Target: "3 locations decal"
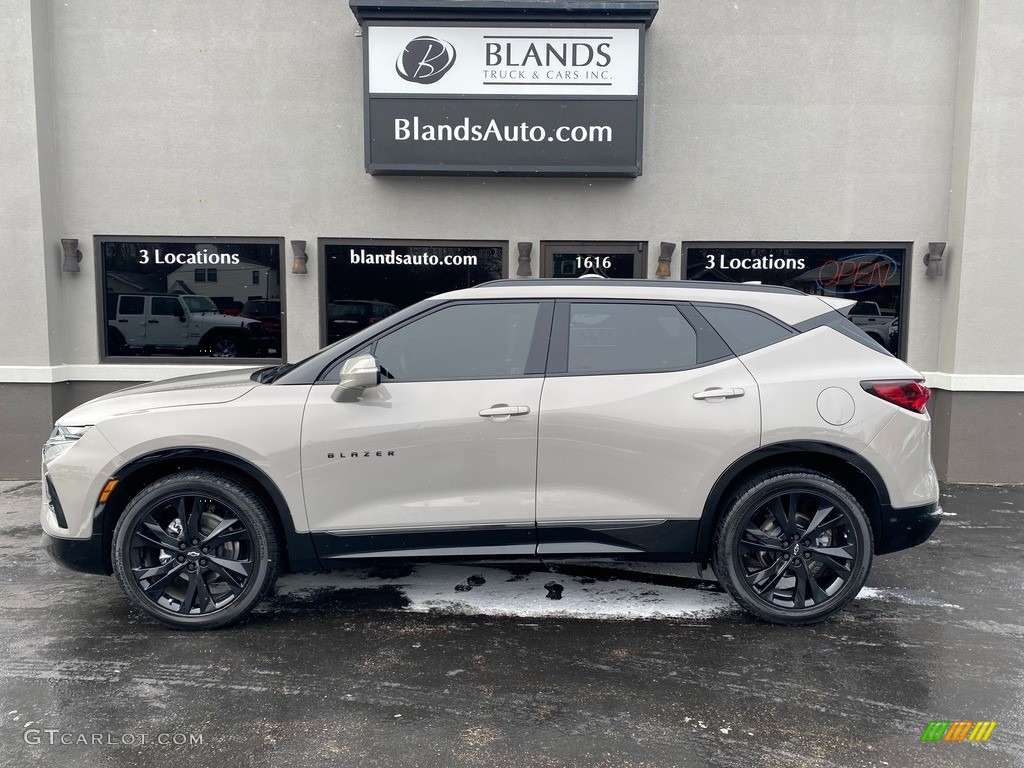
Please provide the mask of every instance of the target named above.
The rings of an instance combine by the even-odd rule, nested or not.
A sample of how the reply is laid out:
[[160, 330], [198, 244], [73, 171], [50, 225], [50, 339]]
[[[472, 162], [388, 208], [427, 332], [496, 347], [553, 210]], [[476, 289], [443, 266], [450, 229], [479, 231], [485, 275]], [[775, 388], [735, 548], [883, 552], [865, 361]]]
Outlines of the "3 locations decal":
[[366, 36], [367, 55], [366, 166], [371, 173], [480, 173], [637, 176], [641, 172], [642, 28], [566, 27], [425, 27], [369, 25]]

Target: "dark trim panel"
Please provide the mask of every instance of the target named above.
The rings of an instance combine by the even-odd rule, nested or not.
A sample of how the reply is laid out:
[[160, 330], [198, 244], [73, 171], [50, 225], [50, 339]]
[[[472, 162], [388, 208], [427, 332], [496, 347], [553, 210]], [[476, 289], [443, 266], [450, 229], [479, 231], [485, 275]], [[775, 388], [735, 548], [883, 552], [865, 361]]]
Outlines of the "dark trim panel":
[[41, 541], [41, 546], [56, 563], [68, 569], [79, 572], [106, 576], [110, 574], [105, 567], [105, 552], [103, 546], [103, 535], [98, 533], [87, 539], [65, 539], [54, 537], [43, 531]]
[[318, 532], [311, 535], [318, 554], [325, 567], [343, 567], [354, 559], [435, 559], [439, 558], [468, 559], [523, 557], [535, 558], [537, 542], [536, 526], [531, 521], [520, 525], [501, 525], [474, 527], [447, 527], [443, 528], [384, 530], [377, 532], [362, 530], [352, 531]]
[[675, 562], [688, 562], [693, 561], [700, 521], [695, 519], [641, 520], [566, 521], [540, 522], [538, 530], [538, 554], [542, 557], [619, 557], [632, 560], [661, 560]]
[[882, 511], [880, 530], [876, 535], [875, 555], [887, 554], [916, 546], [927, 540], [937, 528], [941, 521], [942, 511], [938, 501], [929, 504], [911, 508], [893, 509], [887, 505]]

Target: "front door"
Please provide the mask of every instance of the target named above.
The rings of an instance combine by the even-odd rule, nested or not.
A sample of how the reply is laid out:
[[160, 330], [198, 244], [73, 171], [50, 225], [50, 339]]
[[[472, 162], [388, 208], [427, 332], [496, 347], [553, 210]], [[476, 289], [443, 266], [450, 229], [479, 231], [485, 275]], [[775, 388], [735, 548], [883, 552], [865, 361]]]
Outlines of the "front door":
[[545, 345], [550, 319], [549, 302], [499, 302], [448, 305], [403, 325], [362, 350], [377, 356], [383, 381], [353, 402], [336, 402], [330, 398], [338, 376], [312, 387], [303, 418], [302, 467], [308, 518], [324, 561], [363, 557], [465, 556], [470, 557], [534, 556], [536, 545], [535, 513], [537, 434]]

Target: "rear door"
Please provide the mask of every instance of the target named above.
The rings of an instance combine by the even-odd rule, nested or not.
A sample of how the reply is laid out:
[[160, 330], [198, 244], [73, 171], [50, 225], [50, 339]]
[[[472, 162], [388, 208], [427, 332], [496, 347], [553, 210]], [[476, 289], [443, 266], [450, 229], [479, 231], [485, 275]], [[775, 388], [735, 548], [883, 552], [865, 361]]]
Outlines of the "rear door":
[[150, 304], [149, 316], [147, 320], [147, 344], [160, 347], [180, 348], [184, 346], [187, 335], [187, 325], [184, 321], [184, 310], [176, 297], [154, 296], [149, 298]]
[[564, 301], [557, 305], [539, 429], [537, 517], [540, 555], [550, 557], [603, 554], [620, 556], [661, 554], [686, 560], [692, 553], [705, 498], [717, 478], [737, 458], [759, 446], [760, 412], [757, 386], [751, 375], [700, 315], [687, 305], [655, 302]]

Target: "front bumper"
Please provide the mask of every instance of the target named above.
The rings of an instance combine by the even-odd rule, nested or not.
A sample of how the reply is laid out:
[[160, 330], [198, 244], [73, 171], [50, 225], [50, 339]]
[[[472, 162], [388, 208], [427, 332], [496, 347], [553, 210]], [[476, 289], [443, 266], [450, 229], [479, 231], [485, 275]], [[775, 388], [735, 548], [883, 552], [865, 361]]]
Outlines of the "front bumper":
[[109, 576], [112, 571], [108, 570], [102, 534], [95, 534], [87, 539], [68, 539], [58, 538], [43, 531], [41, 545], [51, 558], [60, 565], [75, 571]]
[[875, 554], [887, 554], [916, 546], [927, 540], [937, 528], [942, 518], [942, 510], [938, 500], [929, 504], [900, 509], [882, 507], [880, 530], [876, 538]]

